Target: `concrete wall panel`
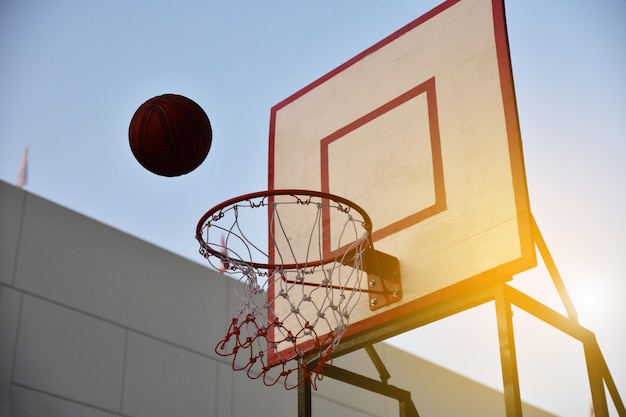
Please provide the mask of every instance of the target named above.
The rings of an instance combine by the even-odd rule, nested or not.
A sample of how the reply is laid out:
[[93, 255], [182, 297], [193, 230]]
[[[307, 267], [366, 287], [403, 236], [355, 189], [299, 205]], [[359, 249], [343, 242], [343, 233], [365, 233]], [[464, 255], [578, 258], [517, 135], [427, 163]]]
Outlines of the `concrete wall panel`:
[[9, 415], [10, 399], [10, 391], [13, 374], [13, 366], [18, 325], [21, 293], [6, 287], [0, 285], [0, 416]]
[[121, 415], [104, 411], [99, 409], [80, 404], [57, 397], [17, 386], [14, 386], [12, 400], [12, 415], [22, 417], [120, 417]]
[[89, 316], [79, 313], [31, 296], [24, 296], [18, 338], [14, 380], [18, 384], [109, 410], [118, 410], [120, 405], [125, 333], [123, 329]]
[[0, 181], [0, 220], [0, 283], [12, 284], [14, 275], [14, 266], [18, 248], [22, 214], [23, 201], [26, 194], [23, 190], [12, 186], [4, 182]]
[[214, 350], [208, 347], [215, 331], [220, 330], [224, 321], [227, 282], [217, 273], [124, 233], [35, 196], [28, 195], [24, 212], [24, 222], [17, 270], [16, 286], [51, 300], [192, 349], [211, 354]]
[[204, 417], [210, 412], [219, 408], [216, 386], [217, 386], [218, 364], [206, 357], [187, 351], [157, 340], [131, 332], [128, 341], [126, 372], [124, 388], [123, 413], [138, 417], [169, 417], [173, 416]]

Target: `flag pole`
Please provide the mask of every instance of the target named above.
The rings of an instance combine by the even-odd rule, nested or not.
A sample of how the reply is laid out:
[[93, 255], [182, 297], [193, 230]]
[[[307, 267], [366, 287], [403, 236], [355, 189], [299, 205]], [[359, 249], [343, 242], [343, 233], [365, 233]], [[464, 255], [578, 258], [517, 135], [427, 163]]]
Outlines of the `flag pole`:
[[27, 184], [28, 180], [28, 166], [27, 168], [28, 160], [28, 146], [26, 146], [22, 161], [19, 169], [18, 176], [16, 184], [17, 187], [22, 188]]

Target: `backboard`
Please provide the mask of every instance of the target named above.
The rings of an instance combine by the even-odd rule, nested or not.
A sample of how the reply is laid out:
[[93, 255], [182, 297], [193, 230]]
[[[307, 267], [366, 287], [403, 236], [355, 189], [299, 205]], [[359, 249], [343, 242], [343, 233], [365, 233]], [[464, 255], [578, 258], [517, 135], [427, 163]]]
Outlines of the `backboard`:
[[[271, 110], [269, 145], [269, 189], [311, 189], [342, 196], [361, 206], [373, 220], [372, 238], [376, 249], [399, 259], [403, 294], [401, 300], [372, 311], [368, 297], [361, 297], [351, 316], [344, 338], [377, 329], [383, 331], [388, 323], [450, 297], [488, 283], [509, 280], [515, 274], [536, 265], [535, 253], [530, 231], [530, 213], [506, 30], [503, 0], [448, 0], [276, 105]], [[336, 246], [337, 226], [323, 213], [325, 252]], [[298, 235], [298, 218], [288, 219], [293, 234]], [[275, 305], [273, 310], [280, 311], [290, 306]]]

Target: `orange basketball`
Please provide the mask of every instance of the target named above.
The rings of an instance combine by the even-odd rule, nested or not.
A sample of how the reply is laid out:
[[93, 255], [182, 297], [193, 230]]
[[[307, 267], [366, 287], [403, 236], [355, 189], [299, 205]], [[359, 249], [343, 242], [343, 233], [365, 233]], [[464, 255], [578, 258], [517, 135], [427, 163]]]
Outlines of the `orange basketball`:
[[177, 176], [189, 173], [200, 165], [206, 157], [210, 149], [212, 141], [212, 130], [209, 119], [203, 109], [191, 99], [183, 96], [172, 94], [166, 94], [150, 98], [138, 108], [131, 120], [129, 128], [129, 140], [131, 149], [138, 162], [146, 169], [156, 174], [169, 177]]

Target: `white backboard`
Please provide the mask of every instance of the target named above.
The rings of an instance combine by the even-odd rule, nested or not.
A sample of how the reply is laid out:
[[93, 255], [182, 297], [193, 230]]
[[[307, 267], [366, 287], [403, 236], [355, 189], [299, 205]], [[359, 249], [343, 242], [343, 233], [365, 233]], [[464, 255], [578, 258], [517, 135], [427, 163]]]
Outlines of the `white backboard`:
[[[530, 211], [502, 0], [457, 0], [447, 1], [299, 91], [272, 108], [269, 144], [269, 189], [311, 189], [339, 195], [353, 201], [367, 211], [373, 221], [373, 240], [376, 249], [399, 258], [403, 296], [400, 301], [375, 311], [370, 309], [367, 297], [362, 297], [346, 336], [384, 326], [392, 320], [486, 283], [506, 279], [537, 264], [530, 232]], [[333, 247], [333, 227], [330, 223], [325, 239]]]

